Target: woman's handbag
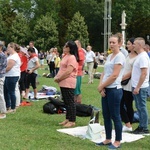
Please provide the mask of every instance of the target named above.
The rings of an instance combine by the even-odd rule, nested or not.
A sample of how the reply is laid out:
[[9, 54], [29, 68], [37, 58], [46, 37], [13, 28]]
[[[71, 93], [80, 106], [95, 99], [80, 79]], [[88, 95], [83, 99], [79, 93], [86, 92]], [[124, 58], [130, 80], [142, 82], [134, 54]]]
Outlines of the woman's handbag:
[[130, 79], [129, 77], [128, 79], [126, 79], [122, 81], [121, 80], [121, 85], [127, 85]]
[[94, 120], [90, 120], [90, 122], [88, 126], [87, 125], [86, 138], [92, 140], [96, 140], [101, 138], [101, 133], [104, 129], [105, 128], [98, 123], [90, 123]]
[[99, 124], [99, 118], [98, 120], [99, 116], [99, 110], [95, 111], [97, 110], [93, 110], [93, 114], [92, 115], [93, 117], [90, 121], [87, 127], [86, 136], [87, 139], [94, 140], [102, 138], [101, 137], [101, 133], [104, 129], [104, 127]]

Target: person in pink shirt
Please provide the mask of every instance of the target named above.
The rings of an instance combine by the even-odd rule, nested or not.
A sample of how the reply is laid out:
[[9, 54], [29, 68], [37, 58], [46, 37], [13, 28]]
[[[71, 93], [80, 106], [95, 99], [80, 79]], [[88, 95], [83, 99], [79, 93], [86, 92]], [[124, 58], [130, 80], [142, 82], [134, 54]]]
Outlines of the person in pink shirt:
[[74, 92], [76, 85], [76, 79], [78, 68], [78, 59], [79, 61], [78, 53], [78, 49], [76, 43], [73, 41], [68, 41], [65, 45], [63, 49], [63, 54], [64, 54], [60, 64], [60, 68], [58, 73], [57, 74], [54, 79], [54, 81], [58, 83], [61, 91], [62, 97], [66, 106], [66, 111], [67, 109], [66, 116], [66, 120], [58, 124], [65, 126], [63, 127], [70, 127], [75, 126], [76, 116], [76, 108], [74, 98]]

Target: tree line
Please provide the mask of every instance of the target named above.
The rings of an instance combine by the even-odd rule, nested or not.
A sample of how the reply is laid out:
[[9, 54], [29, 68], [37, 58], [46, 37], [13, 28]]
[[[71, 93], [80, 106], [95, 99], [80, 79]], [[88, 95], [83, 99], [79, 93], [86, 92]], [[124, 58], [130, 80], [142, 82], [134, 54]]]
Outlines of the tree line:
[[[48, 50], [52, 47], [57, 46], [60, 50], [65, 42], [70, 39], [73, 40], [79, 39], [82, 43], [83, 47], [85, 47], [89, 44], [93, 47], [94, 51], [98, 51], [102, 52], [103, 48], [104, 16], [104, 0], [40, 0], [0, 0], [0, 40], [4, 40], [7, 44], [12, 41], [17, 43], [21, 45], [27, 45], [30, 40], [35, 41], [35, 46], [40, 50]], [[149, 6], [150, 0], [134, 0], [130, 1], [124, 0], [112, 0], [112, 33], [121, 32], [121, 28], [120, 24], [122, 11], [125, 10], [127, 15], [126, 18], [127, 25], [126, 32], [126, 38], [141, 36], [146, 39], [147, 35], [150, 35], [150, 8]]]

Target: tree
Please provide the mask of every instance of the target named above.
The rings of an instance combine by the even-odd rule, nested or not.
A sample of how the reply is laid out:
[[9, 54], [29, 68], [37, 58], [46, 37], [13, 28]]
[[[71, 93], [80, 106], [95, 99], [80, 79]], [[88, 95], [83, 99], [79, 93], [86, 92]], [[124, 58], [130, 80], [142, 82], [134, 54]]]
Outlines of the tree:
[[42, 16], [41, 19], [37, 20], [37, 22], [34, 28], [33, 35], [34, 40], [37, 48], [40, 49], [44, 50], [48, 50], [52, 47], [57, 46], [58, 42], [58, 33], [56, 24], [51, 16], [45, 15], [47, 16]]
[[67, 36], [66, 37], [67, 39], [65, 40], [69, 40], [69, 39], [73, 40], [77, 40], [77, 39], [81, 41], [81, 42], [84, 47], [88, 44], [89, 44], [88, 32], [87, 29], [88, 29], [86, 23], [85, 25], [84, 16], [83, 18], [79, 12], [78, 12], [76, 13], [75, 13], [74, 17], [73, 17], [71, 22], [69, 23], [68, 24]]
[[[103, 51], [103, 40], [104, 22], [103, 17], [104, 19], [104, 0], [43, 0], [0, 0], [0, 15], [1, 13], [0, 22], [0, 26], [2, 27], [0, 30], [0, 38], [4, 39], [7, 42], [11, 41], [11, 34], [12, 36], [11, 27], [12, 23], [15, 19], [18, 14], [22, 13], [25, 18], [29, 21], [28, 25], [31, 31], [30, 33], [34, 36], [33, 30], [38, 20], [45, 16], [52, 16], [53, 20], [57, 25], [59, 44], [60, 47], [63, 46], [66, 41], [66, 36], [68, 25], [72, 19], [75, 13], [79, 11], [85, 22], [88, 27], [89, 38], [89, 42], [92, 46], [94, 51]], [[121, 25], [120, 27], [121, 19], [121, 15], [123, 10], [125, 10], [127, 15], [126, 20], [127, 26], [126, 30], [126, 34], [127, 38], [134, 36], [135, 37], [140, 36], [145, 37], [150, 34], [150, 30], [149, 26], [150, 22], [150, 8], [148, 4], [149, 0], [134, 0], [130, 1], [124, 0], [112, 0], [112, 33], [115, 33], [121, 31]], [[43, 37], [43, 35], [38, 34], [38, 38]], [[29, 39], [35, 38], [33, 36]], [[45, 37], [44, 40], [45, 42]]]
[[103, 29], [103, 24], [104, 8], [104, 3], [103, 1], [93, 0], [78, 0], [77, 7], [77, 9], [85, 19], [85, 23], [87, 24], [88, 28], [89, 37], [89, 41], [90, 45], [92, 45], [94, 51], [103, 51], [103, 36], [102, 34], [104, 30]]
[[42, 16], [44, 16], [48, 13], [51, 14], [52, 17], [57, 20], [58, 16], [57, 14], [59, 13], [56, 13], [60, 10], [58, 8], [60, 7], [57, 5], [57, 1], [55, 0], [43, 0], [45, 1], [39, 0], [34, 0], [35, 4], [35, 6], [34, 10], [35, 16], [34, 15], [35, 19], [37, 19]]
[[148, 4], [147, 6], [147, 1], [150, 1], [148, 0], [131, 0], [133, 1], [122, 0], [120, 3], [120, 0], [114, 0], [112, 4], [112, 29], [113, 33], [120, 31], [121, 31], [121, 25], [120, 27], [121, 19], [121, 15], [123, 10], [125, 10], [127, 15], [126, 19], [127, 27], [126, 32], [127, 38], [134, 36], [134, 37], [141, 36], [145, 38], [147, 34], [150, 34], [150, 30], [149, 26], [150, 22], [150, 8]]
[[34, 10], [35, 4], [34, 0], [12, 0], [10, 1], [11, 7], [14, 11], [15, 11], [19, 13], [20, 13], [24, 14], [22, 15], [25, 16], [27, 20], [30, 20], [34, 14]]
[[0, 14], [0, 40], [5, 40], [3, 39], [4, 37], [4, 21], [3, 23], [1, 12]]
[[28, 26], [28, 23], [26, 19], [23, 15], [24, 14], [18, 14], [16, 17], [16, 19], [12, 21], [12, 24], [10, 28], [11, 32], [10, 37], [11, 41], [15, 42], [21, 45], [24, 45], [27, 41], [28, 43], [28, 39], [30, 34], [30, 30]]
[[58, 15], [59, 15], [58, 25], [59, 37], [59, 45], [62, 46], [63, 46], [66, 41], [66, 33], [67, 35], [66, 31], [67, 33], [68, 24], [72, 19], [72, 18], [76, 12], [78, 10], [76, 9], [77, 5], [76, 0], [58, 0], [58, 4], [60, 8], [59, 11]]
[[3, 4], [1, 1], [0, 10], [2, 18], [1, 19], [3, 27], [2, 30], [3, 28], [3, 32], [1, 34], [3, 35], [1, 35], [6, 42], [10, 42], [11, 28], [11, 27], [13, 20], [15, 20], [17, 14], [11, 7], [10, 3], [8, 1], [4, 1]]

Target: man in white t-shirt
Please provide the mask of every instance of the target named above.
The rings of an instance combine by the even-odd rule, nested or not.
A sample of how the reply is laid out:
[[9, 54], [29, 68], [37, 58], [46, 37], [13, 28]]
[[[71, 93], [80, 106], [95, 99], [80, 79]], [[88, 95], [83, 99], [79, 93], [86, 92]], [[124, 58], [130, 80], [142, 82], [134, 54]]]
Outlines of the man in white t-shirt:
[[95, 60], [95, 54], [92, 50], [92, 47], [91, 46], [87, 46], [86, 59], [87, 66], [87, 70], [89, 75], [89, 83], [88, 81], [89, 84], [93, 83], [93, 68]]
[[139, 37], [140, 38], [136, 38], [133, 45], [134, 47], [134, 49], [138, 54], [137, 58], [134, 63], [133, 66], [131, 78], [132, 89], [135, 102], [137, 110], [139, 114], [139, 124], [138, 128], [137, 128], [131, 133], [138, 134], [144, 134], [149, 133], [148, 126], [148, 113], [146, 105], [147, 105], [147, 100], [149, 81], [149, 71], [150, 67], [149, 62], [149, 58], [146, 52], [144, 51], [145, 41], [143, 38]]
[[38, 56], [38, 51], [34, 46], [34, 42], [32, 41], [29, 42], [29, 47], [36, 49], [35, 50], [35, 52]]

